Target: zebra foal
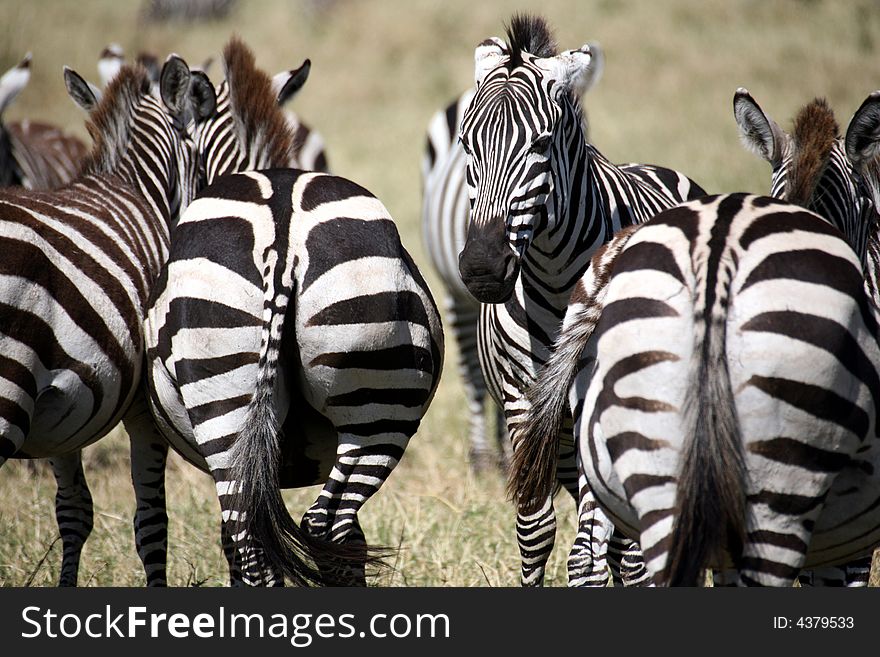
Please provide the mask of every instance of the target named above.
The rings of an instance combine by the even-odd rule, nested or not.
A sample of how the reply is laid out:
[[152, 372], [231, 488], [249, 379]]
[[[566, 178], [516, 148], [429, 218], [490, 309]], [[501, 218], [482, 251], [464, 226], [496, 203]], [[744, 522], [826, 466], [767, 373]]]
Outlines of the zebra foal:
[[[80, 551], [92, 527], [92, 503], [81, 465], [80, 449], [106, 435], [122, 418], [132, 439], [132, 476], [138, 501], [135, 525], [140, 537], [154, 491], [151, 474], [143, 465], [144, 456], [156, 448], [154, 435], [140, 430], [148, 413], [140, 391], [143, 355], [143, 321], [149, 296], [168, 253], [168, 227], [193, 196], [198, 175], [193, 146], [182, 127], [193, 114], [190, 95], [190, 72], [184, 60], [172, 56], [162, 69], [161, 102], [150, 95], [150, 80], [142, 69], [123, 69], [99, 103], [88, 84], [73, 71], [65, 69], [65, 81], [72, 98], [90, 113], [88, 127], [95, 143], [77, 180], [56, 191], [44, 192], [10, 189], [0, 191], [0, 242], [4, 256], [0, 261], [0, 466], [11, 458], [49, 457], [58, 483], [56, 514], [64, 547], [60, 585], [76, 585]], [[164, 583], [164, 567], [154, 567], [152, 552], [138, 545], [150, 584]]]
[[[373, 562], [356, 514], [391, 474], [432, 399], [442, 368], [443, 338], [438, 313], [421, 275], [400, 242], [396, 227], [382, 204], [366, 190], [340, 177], [279, 167], [223, 176], [224, 166], [285, 167], [296, 141], [279, 108], [271, 79], [255, 67], [252, 53], [235, 39], [225, 48], [226, 88], [215, 116], [197, 130], [196, 140], [207, 171], [217, 175], [172, 230], [169, 264], [147, 316], [148, 366], [152, 410], [167, 438], [187, 459], [213, 476], [222, 511], [222, 536], [233, 584], [283, 584], [285, 577], [297, 584], [365, 584], [364, 565]], [[279, 489], [324, 484], [317, 499], [298, 526], [288, 514]]]

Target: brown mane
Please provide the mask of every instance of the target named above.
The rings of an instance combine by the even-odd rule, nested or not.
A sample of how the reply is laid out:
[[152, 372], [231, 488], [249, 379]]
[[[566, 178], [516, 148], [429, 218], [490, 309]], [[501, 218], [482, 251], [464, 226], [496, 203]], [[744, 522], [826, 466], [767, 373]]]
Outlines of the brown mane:
[[795, 118], [792, 136], [794, 150], [791, 168], [788, 201], [805, 206], [809, 204], [818, 182], [826, 166], [832, 149], [839, 136], [839, 127], [835, 119], [833, 112], [825, 100], [817, 98], [802, 109]]
[[272, 88], [272, 82], [268, 75], [256, 67], [253, 53], [238, 37], [232, 37], [224, 49], [223, 55], [226, 79], [228, 84], [231, 112], [243, 144], [249, 148], [262, 150], [263, 167], [289, 167], [294, 151], [295, 136], [289, 127]]
[[93, 148], [84, 160], [81, 171], [85, 174], [99, 174], [113, 171], [118, 163], [129, 142], [131, 125], [134, 109], [144, 97], [150, 94], [151, 84], [148, 72], [141, 66], [123, 66], [119, 73], [109, 84], [96, 108], [90, 114], [86, 127], [93, 141]]

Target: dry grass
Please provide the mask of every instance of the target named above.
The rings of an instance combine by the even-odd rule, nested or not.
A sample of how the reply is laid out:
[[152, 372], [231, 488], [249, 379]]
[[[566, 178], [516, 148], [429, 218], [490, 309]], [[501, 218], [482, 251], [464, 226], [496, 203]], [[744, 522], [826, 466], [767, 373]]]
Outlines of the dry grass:
[[[294, 104], [305, 120], [319, 128], [327, 141], [332, 169], [372, 189], [390, 209], [416, 262], [425, 263], [419, 228], [419, 162], [429, 115], [471, 83], [473, 46], [487, 36], [503, 33], [503, 24], [514, 10], [537, 9], [537, 3], [450, 0], [297, 2], [242, 0], [229, 20], [198, 25], [145, 25], [137, 23], [137, 3], [100, 0], [22, 2], [0, 0], [0, 69], [5, 70], [30, 49], [34, 54], [32, 82], [7, 115], [53, 121], [84, 136], [83, 117], [64, 92], [60, 69], [65, 63], [94, 80], [97, 54], [108, 41], [118, 41], [131, 55], [142, 49], [164, 54], [175, 50], [193, 64], [218, 53], [233, 30], [254, 48], [259, 65], [272, 72], [298, 66], [306, 56], [313, 60], [311, 79]], [[593, 140], [612, 160], [656, 162], [684, 170], [711, 191], [767, 191], [770, 169], [740, 147], [732, 114], [732, 93], [743, 85], [784, 127], [800, 106], [815, 96], [826, 96], [843, 126], [867, 94], [880, 86], [874, 63], [878, 55], [880, 8], [872, 1], [727, 0], [646, 2], [631, 0], [544, 0], [539, 8], [556, 27], [559, 44], [568, 49], [593, 39], [601, 42], [608, 58], [604, 77], [587, 99]], [[436, 399], [397, 472], [361, 514], [369, 539], [402, 548], [395, 572], [380, 575], [375, 583], [397, 585], [517, 585], [518, 557], [513, 534], [513, 513], [496, 478], [475, 479], [466, 468], [462, 390], [456, 375], [454, 346], [449, 344], [446, 372]], [[54, 485], [48, 472], [33, 474], [24, 464], [11, 462], [0, 477], [0, 585], [53, 585], [58, 575], [60, 544], [37, 566], [57, 534], [52, 511]], [[130, 516], [133, 508], [124, 438], [116, 434], [87, 450], [87, 473], [95, 496], [96, 526], [84, 552], [80, 583], [92, 585], [140, 585], [144, 578], [133, 547]], [[226, 568], [219, 548], [218, 507], [210, 479], [175, 459], [169, 469], [168, 493], [171, 524], [169, 577], [172, 585], [225, 584]], [[560, 499], [562, 525], [547, 584], [564, 585], [564, 553], [573, 535], [571, 502]], [[301, 514], [317, 493], [312, 489], [288, 494], [293, 514]], [[438, 297], [436, 279], [426, 263], [423, 268]]]

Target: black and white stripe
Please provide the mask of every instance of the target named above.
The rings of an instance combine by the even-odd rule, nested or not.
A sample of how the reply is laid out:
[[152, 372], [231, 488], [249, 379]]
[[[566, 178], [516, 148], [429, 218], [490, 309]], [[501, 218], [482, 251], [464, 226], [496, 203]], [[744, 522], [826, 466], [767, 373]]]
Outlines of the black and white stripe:
[[[172, 232], [170, 261], [147, 319], [149, 377], [153, 410], [168, 439], [185, 457], [214, 477], [223, 515], [223, 538], [233, 583], [281, 584], [285, 575], [296, 584], [365, 583], [364, 564], [372, 560], [357, 518], [359, 508], [383, 483], [402, 456], [434, 394], [442, 366], [443, 340], [438, 313], [422, 277], [400, 242], [396, 227], [382, 204], [363, 188], [342, 178], [294, 169], [274, 169], [220, 177], [193, 203]], [[252, 55], [238, 42], [225, 50], [230, 102], [220, 106], [214, 121], [227, 122], [226, 111], [250, 142], [231, 145], [251, 154], [246, 162], [286, 163], [292, 140], [268, 78], [254, 68]], [[279, 488], [325, 484], [299, 527], [288, 515]], [[227, 152], [203, 151], [207, 171], [216, 171], [213, 159]], [[249, 106], [243, 116], [239, 84], [247, 83]]]
[[[574, 293], [554, 355], [529, 396], [533, 408], [522, 430], [530, 441], [540, 441], [561, 427], [567, 389], [587, 481], [616, 524], [640, 540], [648, 570], [657, 584], [697, 585], [705, 567], [734, 568], [738, 584], [790, 585], [804, 566], [815, 570], [868, 557], [880, 538], [880, 497], [877, 478], [880, 450], [875, 417], [880, 389], [877, 315], [865, 292], [861, 263], [847, 242], [862, 243], [867, 227], [846, 238], [823, 218], [798, 206], [770, 198], [736, 194], [706, 197], [663, 212], [644, 225], [620, 232], [596, 257]], [[524, 503], [553, 483], [547, 478], [538, 486], [518, 490]]]
[[8, 71], [0, 79], [0, 186], [20, 185], [27, 189], [42, 190], [59, 188], [74, 179], [87, 152], [85, 144], [77, 138], [67, 134], [57, 127], [41, 122], [26, 120], [6, 123], [2, 119], [4, 113], [15, 98], [26, 86], [30, 77], [31, 54], [28, 54], [19, 64]]
[[[864, 272], [869, 298], [879, 303], [877, 283], [880, 254], [875, 206], [852, 162], [853, 158], [863, 161], [856, 149], [870, 152], [877, 141], [870, 131], [877, 125], [877, 99], [869, 97], [855, 115], [847, 132], [847, 142], [852, 158], [848, 157], [832, 110], [824, 99], [815, 99], [802, 108], [794, 119], [792, 133], [785, 132], [760, 107], [747, 90], [739, 88], [734, 96], [733, 106], [742, 141], [747, 148], [766, 160], [772, 165], [771, 196], [799, 204], [819, 214], [857, 241], [850, 243], [865, 266]], [[837, 570], [825, 569], [821, 575], [806, 571], [799, 579], [804, 586], [821, 577], [824, 583], [841, 583], [851, 586], [867, 586], [871, 568], [871, 557]]]
[[[559, 330], [572, 288], [588, 266], [589, 256], [623, 226], [643, 222], [661, 210], [704, 191], [680, 173], [659, 167], [615, 166], [586, 141], [579, 98], [595, 78], [598, 47], [588, 45], [558, 54], [546, 26], [539, 18], [514, 17], [508, 35], [509, 45], [497, 37], [484, 42], [476, 50], [476, 94], [462, 121], [461, 138], [468, 155], [467, 181], [471, 198], [471, 215], [466, 243], [460, 258], [460, 272], [467, 289], [482, 302], [478, 349], [489, 391], [504, 408], [507, 425], [517, 451], [516, 430], [527, 407], [522, 395], [549, 354], [549, 348]], [[523, 564], [523, 584], [540, 584], [554, 538], [556, 522], [550, 497], [532, 514], [518, 516], [517, 529]], [[585, 523], [575, 549], [595, 552], [571, 557], [570, 583], [607, 582], [604, 558], [605, 543], [598, 530]], [[569, 430], [560, 437], [557, 479], [574, 495], [579, 487], [571, 434]], [[584, 504], [601, 515], [584, 490]]]
[[465, 178], [466, 170], [466, 155], [458, 140], [461, 118], [476, 91], [471, 88], [434, 115], [428, 125], [426, 147], [422, 164], [422, 227], [423, 241], [432, 265], [439, 275], [445, 291], [445, 323], [450, 329], [458, 347], [458, 364], [468, 408], [468, 438], [470, 466], [479, 473], [494, 466], [504, 470], [509, 460], [510, 446], [501, 409], [492, 404], [495, 427], [494, 442], [487, 439], [490, 429], [486, 420], [486, 405], [489, 401], [477, 351], [477, 330], [480, 306], [462, 282], [458, 267], [458, 257], [465, 244], [469, 211], [469, 203]]
[[[0, 466], [9, 458], [50, 457], [59, 487], [55, 509], [64, 545], [61, 585], [75, 585], [81, 548], [92, 527], [92, 506], [79, 457], [81, 448], [104, 436], [123, 418], [132, 438], [132, 472], [138, 501], [137, 530], [142, 523], [151, 473], [142, 467], [142, 455], [154, 450], [154, 436], [136, 431], [146, 409], [138, 393], [143, 355], [143, 321], [148, 299], [168, 252], [168, 227], [194, 193], [197, 176], [191, 142], [182, 135], [179, 122], [189, 110], [189, 69], [180, 58], [170, 58], [163, 69], [162, 90], [165, 106], [150, 95], [149, 80], [142, 69], [124, 69], [99, 103], [82, 77], [65, 69], [65, 80], [72, 97], [90, 113], [89, 131], [96, 142], [79, 179], [55, 192], [4, 190], [0, 196], [0, 240], [3, 254], [0, 279]], [[153, 569], [150, 554], [138, 543], [149, 583], [164, 583], [164, 568]]]

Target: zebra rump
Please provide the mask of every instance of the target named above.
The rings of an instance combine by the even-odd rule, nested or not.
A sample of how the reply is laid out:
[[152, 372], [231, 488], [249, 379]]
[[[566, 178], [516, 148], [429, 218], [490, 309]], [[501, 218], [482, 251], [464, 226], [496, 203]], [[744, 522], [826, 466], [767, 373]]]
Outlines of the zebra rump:
[[[525, 442], [552, 441], [566, 409], [564, 398], [568, 393], [586, 479], [615, 524], [641, 540], [647, 567], [658, 585], [699, 585], [703, 569], [734, 566], [746, 584], [791, 584], [800, 570], [849, 563], [868, 554], [880, 537], [874, 476], [878, 448], [874, 412], [880, 394], [876, 316], [865, 294], [857, 260], [843, 235], [817, 215], [776, 199], [736, 194], [708, 197], [668, 210], [629, 233], [623, 232], [593, 258], [590, 268], [575, 290], [556, 349], [528, 395], [531, 404], [519, 437]], [[520, 505], [536, 496], [525, 461], [514, 471], [513, 492]], [[791, 305], [790, 296], [809, 298], [803, 310]], [[796, 366], [805, 358], [814, 358], [815, 366], [806, 372]]]

